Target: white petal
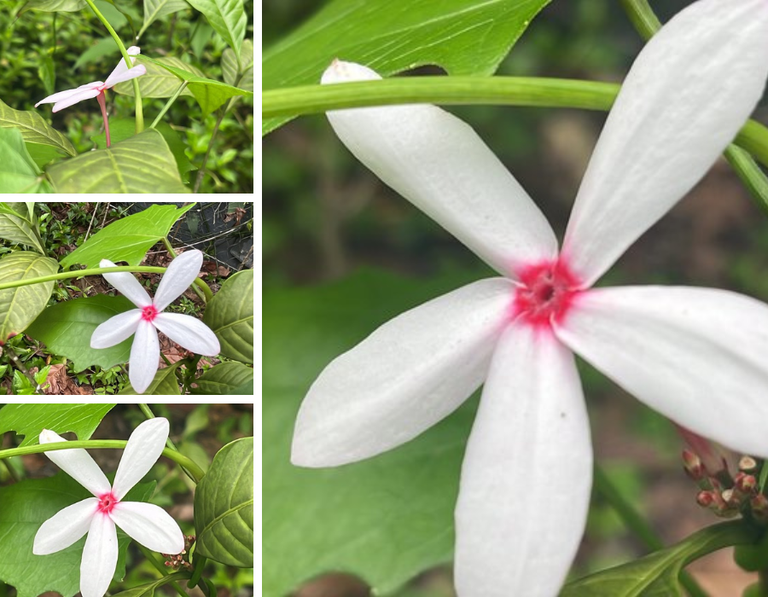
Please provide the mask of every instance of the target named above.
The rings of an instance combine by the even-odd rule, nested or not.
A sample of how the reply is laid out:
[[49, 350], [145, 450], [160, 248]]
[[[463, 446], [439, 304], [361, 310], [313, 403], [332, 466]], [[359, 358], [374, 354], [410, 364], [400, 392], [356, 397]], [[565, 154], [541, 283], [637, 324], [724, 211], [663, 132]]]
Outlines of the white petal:
[[563, 583], [581, 540], [587, 516], [591, 486], [592, 454], [588, 420], [580, 383], [572, 354], [549, 333], [537, 334], [525, 325], [511, 325], [502, 337], [494, 355], [464, 459], [456, 515], [455, 581], [458, 594], [464, 597], [554, 597]]
[[98, 349], [107, 348], [118, 344], [135, 333], [142, 315], [141, 309], [133, 309], [114, 316], [99, 325], [92, 334], [90, 342], [91, 348]]
[[591, 284], [610, 267], [621, 254], [699, 181], [753, 111], [764, 90], [768, 65], [768, 4], [763, 0], [728, 2], [721, 0], [700, 0], [678, 14], [647, 44], [634, 63], [606, 123], [579, 191], [566, 235], [563, 249], [577, 274]]
[[77, 96], [82, 92], [86, 90], [92, 90], [98, 88], [102, 83], [98, 81], [96, 82], [92, 82], [78, 87], [78, 88], [61, 91], [53, 94], [36, 103], [34, 107], [38, 107], [40, 104], [49, 103], [55, 103]]
[[191, 250], [183, 253], [174, 259], [168, 267], [159, 284], [153, 303], [158, 311], [162, 311], [188, 288], [196, 278], [200, 271], [203, 261], [203, 253], [197, 250]]
[[[62, 450], [51, 450], [44, 453], [47, 457], [89, 491], [96, 496], [110, 491], [110, 484], [103, 472], [91, 457], [84, 449], [77, 448]], [[67, 441], [51, 430], [44, 429], [40, 434], [39, 439], [40, 444], [55, 443]]]
[[[432, 218], [503, 275], [512, 276], [521, 263], [553, 258], [557, 250], [557, 241], [551, 228], [541, 212], [518, 183], [469, 125], [434, 105], [407, 105], [343, 110], [328, 112], [328, 118], [336, 133], [351, 152], [383, 181]], [[376, 79], [380, 78], [374, 71], [353, 63], [334, 61], [322, 77], [323, 84]]]
[[335, 466], [373, 456], [408, 441], [455, 410], [484, 380], [493, 347], [502, 327], [512, 299], [513, 285], [507, 279], [495, 278], [473, 283], [415, 308], [386, 323], [353, 349], [335, 359], [312, 385], [298, 413], [292, 448], [292, 462], [297, 465], [311, 467]]
[[183, 550], [185, 545], [183, 533], [174, 519], [163, 509], [153, 504], [137, 502], [120, 502], [115, 506], [110, 515], [114, 523], [133, 539], [147, 548], [154, 551], [167, 554], [178, 554]]
[[[110, 88], [115, 84], [126, 79], [122, 78], [129, 70], [124, 58], [121, 58], [117, 66], [113, 70], [107, 79], [105, 83], [108, 88]], [[135, 46], [131, 46], [126, 53], [130, 56], [135, 56], [140, 54], [140, 49]], [[134, 57], [130, 60], [132, 61], [131, 68], [135, 62]], [[138, 74], [133, 76], [139, 76]]]
[[35, 535], [33, 547], [33, 555], [45, 555], [57, 552], [66, 548], [75, 543], [88, 532], [92, 518], [98, 509], [98, 498], [91, 497], [66, 507], [44, 522]]
[[201, 321], [189, 315], [170, 313], [160, 313], [155, 318], [152, 323], [169, 338], [184, 348], [198, 354], [209, 356], [216, 356], [220, 351], [220, 345], [215, 333]]
[[[106, 273], [102, 274], [104, 278], [134, 304], [139, 307], [146, 307], [153, 303], [146, 291], [135, 277], [129, 272], [119, 272], [117, 273]], [[117, 267], [114, 263], [104, 258], [100, 263], [100, 268]]]
[[52, 109], [52, 113], [56, 113], [61, 110], [71, 106], [84, 100], [96, 97], [102, 92], [98, 89], [85, 89], [67, 98], [56, 102]]
[[146, 74], [146, 67], [143, 65], [138, 65], [121, 73], [117, 74], [114, 73], [109, 76], [105, 84], [108, 89], [119, 83], [130, 80], [143, 75]]
[[136, 392], [142, 393], [150, 386], [158, 369], [160, 354], [158, 336], [153, 324], [142, 319], [138, 325], [131, 349], [129, 368], [129, 378], [132, 386]]
[[115, 572], [118, 554], [118, 544], [115, 526], [109, 516], [99, 513], [93, 517], [84, 548], [80, 568], [80, 588], [82, 597], [103, 597], [107, 591]]
[[167, 419], [158, 417], [143, 422], [137, 427], [130, 436], [116, 473], [113, 485], [113, 492], [118, 500], [122, 499], [133, 486], [143, 478], [159, 458], [165, 446], [169, 433], [169, 423]]
[[557, 335], [577, 353], [637, 398], [674, 421], [702, 436], [712, 439], [738, 452], [764, 457], [768, 456], [768, 306], [748, 297], [721, 290], [679, 287], [648, 287], [600, 288], [583, 293], [562, 326], [557, 329]]

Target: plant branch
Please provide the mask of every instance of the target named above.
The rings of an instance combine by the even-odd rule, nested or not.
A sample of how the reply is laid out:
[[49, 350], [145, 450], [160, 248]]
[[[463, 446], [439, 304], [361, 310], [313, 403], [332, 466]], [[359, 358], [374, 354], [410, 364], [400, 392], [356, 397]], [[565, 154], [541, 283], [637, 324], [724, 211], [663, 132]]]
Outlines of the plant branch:
[[[124, 449], [127, 444], [127, 440], [79, 440], [72, 441], [48, 443], [0, 450], [0, 459], [29, 454], [43, 453], [49, 451], [80, 448], [87, 449]], [[192, 472], [194, 482], [199, 483], [205, 473], [195, 462], [177, 451], [165, 448], [161, 454]]]
[[[167, 568], [160, 564], [156, 559], [153, 552], [152, 552], [136, 541], [135, 543], [144, 556], [161, 575], [161, 577], [170, 576]], [[171, 586], [176, 590], [180, 597], [190, 597], [188, 593], [181, 588], [175, 581], [170, 581]]]
[[188, 83], [187, 81], [183, 81], [179, 87], [169, 99], [156, 117], [152, 123], [149, 128], [155, 128], [161, 119], [166, 113], [170, 108], [186, 87]]

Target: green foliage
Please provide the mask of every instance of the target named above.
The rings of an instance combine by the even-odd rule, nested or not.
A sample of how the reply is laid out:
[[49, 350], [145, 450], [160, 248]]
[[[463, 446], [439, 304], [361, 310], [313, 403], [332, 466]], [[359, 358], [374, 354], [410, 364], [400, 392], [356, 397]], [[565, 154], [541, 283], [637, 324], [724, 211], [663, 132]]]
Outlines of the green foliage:
[[149, 26], [156, 20], [182, 10], [189, 9], [189, 4], [184, 0], [144, 0], [144, 22], [138, 34], [139, 38]]
[[[24, 245], [32, 248], [36, 250], [41, 254], [45, 254], [39, 234], [37, 230], [34, 212], [28, 209], [28, 206], [23, 203], [15, 202], [9, 202], [7, 203], [0, 203], [0, 239]], [[2, 136], [2, 131], [0, 131], [0, 136]]]
[[[53, 287], [53, 281], [39, 284], [13, 287], [0, 291], [0, 342], [4, 342], [11, 336], [23, 332], [45, 307]], [[14, 251], [0, 258], [0, 283], [14, 282], [54, 274], [58, 271], [58, 261], [32, 252], [22, 251]]]
[[[4, 539], [0, 544], [0, 579], [16, 588], [18, 597], [36, 597], [47, 591], [56, 591], [64, 597], [71, 597], [79, 591], [79, 574], [72, 574], [79, 568], [85, 537], [66, 549], [46, 556], [32, 556], [32, 548], [34, 537], [41, 524], [65, 507], [91, 496], [89, 492], [66, 474], [59, 473], [51, 477], [40, 479], [27, 479], [7, 487], [0, 487], [0, 502], [4, 505], [0, 511], [0, 534]], [[119, 555], [114, 580], [121, 580], [125, 573], [126, 554], [129, 540], [122, 532], [118, 532]], [[128, 494], [125, 499], [131, 501], [147, 501], [152, 493], [155, 483], [139, 483]]]
[[[171, 366], [158, 370], [151, 383], [141, 395], [180, 395], [179, 383], [176, 377], [176, 371], [183, 361], [178, 361]], [[122, 390], [118, 395], [137, 395], [137, 393], [129, 383], [126, 389]]]
[[25, 437], [19, 447], [38, 444], [39, 432], [44, 428], [60, 434], [67, 432], [74, 432], [79, 440], [88, 440], [101, 421], [115, 404], [9, 404], [0, 409], [0, 434], [12, 431]]
[[221, 344], [221, 354], [229, 358], [237, 360], [243, 363], [253, 364], [253, 270], [245, 270], [235, 274], [226, 281], [207, 307], [203, 320], [216, 334]]
[[51, 187], [41, 178], [39, 168], [26, 149], [21, 133], [17, 128], [0, 128], [0, 187], [4, 192], [17, 193], [30, 193], [47, 192]]
[[196, 553], [218, 562], [232, 566], [253, 567], [253, 508], [254, 502], [253, 455], [253, 437], [235, 440], [226, 445], [218, 452], [206, 474], [198, 485], [195, 495], [195, 527], [197, 535]]
[[231, 48], [226, 48], [222, 54], [221, 66], [224, 80], [227, 84], [243, 89], [252, 91], [253, 87], [253, 70], [254, 54], [253, 42], [249, 39], [245, 39], [242, 45], [239, 58]]
[[75, 372], [97, 365], [106, 369], [129, 360], [132, 337], [112, 347], [103, 349], [93, 349], [90, 345], [91, 336], [98, 325], [117, 314], [136, 307], [127, 298], [120, 296], [97, 295], [95, 296], [63, 301], [45, 309], [28, 328], [26, 333], [37, 340], [46, 344], [49, 351], [72, 360]]
[[242, 0], [187, 0], [190, 5], [204, 15], [213, 28], [226, 42], [229, 46], [239, 54], [241, 44], [245, 36], [247, 19]]
[[61, 193], [87, 193], [91, 192], [110, 193], [184, 193], [189, 191], [182, 183], [178, 171], [175, 166], [175, 159], [162, 135], [153, 129], [147, 129], [140, 134], [115, 144], [111, 148], [94, 151], [53, 165], [49, 168], [48, 173], [57, 191]]
[[[267, 89], [318, 83], [322, 73], [335, 58], [366, 64], [384, 76], [425, 64], [437, 64], [453, 75], [491, 75], [537, 14], [550, 0], [501, 0], [479, 3], [474, 0], [448, 0], [440, 3], [428, 2], [415, 3], [409, 0], [335, 0], [328, 4], [315, 16], [264, 54], [262, 86]], [[266, 134], [288, 120], [282, 117], [262, 121], [262, 133]]]
[[191, 391], [195, 394], [228, 395], [253, 395], [253, 369], [239, 362], [232, 361], [220, 363], [208, 370], [195, 380], [197, 387]]
[[25, 142], [50, 146], [57, 150], [72, 156], [76, 155], [75, 149], [66, 137], [46, 123], [38, 113], [29, 111], [22, 111], [11, 108], [0, 99], [0, 128], [15, 128], [19, 129]]
[[733, 545], [753, 543], [756, 531], [740, 521], [723, 523], [705, 528], [693, 534], [671, 547], [655, 552], [635, 561], [591, 575], [569, 583], [562, 590], [560, 597], [635, 597], [641, 595], [645, 597], [667, 597], [674, 596], [683, 597], [684, 593], [679, 581], [680, 572], [687, 564], [712, 552]]
[[61, 261], [62, 268], [66, 269], [78, 262], [89, 268], [99, 267], [101, 259], [108, 259], [114, 262], [125, 261], [130, 265], [138, 265], [144, 258], [148, 250], [157, 242], [166, 236], [175, 222], [194, 205], [193, 204], [180, 208], [172, 205], [152, 205], [147, 209], [135, 214], [122, 218], [99, 231]]
[[[175, 57], [163, 57], [150, 61], [143, 54], [138, 60], [147, 70], [146, 74], [137, 79], [142, 97], [147, 98], [169, 98], [175, 93], [183, 82], [169, 70], [165, 69], [162, 65], [169, 65], [186, 71], [198, 76], [204, 76], [202, 70]], [[112, 89], [117, 93], [133, 97], [135, 96], [132, 80], [117, 85]], [[180, 94], [193, 97], [192, 93], [188, 88]]]
[[128, 589], [128, 590], [112, 594], [112, 597], [154, 597], [155, 593], [157, 589], [170, 583], [189, 579], [191, 575], [189, 572], [179, 571], [163, 577], [155, 581]]

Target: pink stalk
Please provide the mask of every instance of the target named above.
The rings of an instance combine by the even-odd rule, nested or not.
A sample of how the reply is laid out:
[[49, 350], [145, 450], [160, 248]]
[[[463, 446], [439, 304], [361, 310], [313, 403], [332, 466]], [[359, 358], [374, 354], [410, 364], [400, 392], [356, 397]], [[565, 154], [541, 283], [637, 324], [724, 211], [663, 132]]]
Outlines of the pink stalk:
[[106, 147], [109, 148], [111, 144], [110, 137], [108, 122], [108, 117], [106, 109], [105, 96], [105, 92], [103, 89], [96, 98], [100, 106], [103, 118], [106, 138]]

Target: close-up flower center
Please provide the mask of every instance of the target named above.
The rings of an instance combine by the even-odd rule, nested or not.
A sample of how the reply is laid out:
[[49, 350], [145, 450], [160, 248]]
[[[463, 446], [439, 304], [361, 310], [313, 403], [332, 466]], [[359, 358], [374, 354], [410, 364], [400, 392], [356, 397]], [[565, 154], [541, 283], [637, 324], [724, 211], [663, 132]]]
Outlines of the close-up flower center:
[[110, 492], [99, 496], [98, 511], [102, 513], [107, 514], [111, 513], [114, 507], [118, 502], [118, 500], [112, 492]]
[[574, 296], [579, 292], [579, 284], [578, 280], [561, 260], [537, 263], [523, 268], [519, 274], [519, 282], [515, 291], [513, 306], [513, 317], [521, 317], [530, 324], [536, 326], [550, 325], [552, 321], [562, 319], [572, 304]]
[[142, 308], [142, 318], [146, 321], [151, 322], [154, 320], [158, 313], [157, 309], [154, 305], [150, 305]]

